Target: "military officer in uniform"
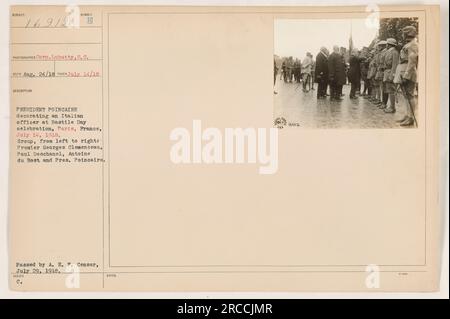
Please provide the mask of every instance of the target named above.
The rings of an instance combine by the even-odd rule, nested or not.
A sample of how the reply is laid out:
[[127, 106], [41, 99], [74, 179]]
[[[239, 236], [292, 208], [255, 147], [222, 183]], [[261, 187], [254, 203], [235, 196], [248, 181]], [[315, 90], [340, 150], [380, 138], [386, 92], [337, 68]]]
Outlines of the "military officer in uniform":
[[375, 82], [374, 77], [375, 79], [376, 67], [376, 53], [377, 55], [376, 49], [376, 45], [374, 50], [373, 48], [371, 52], [370, 51], [369, 62], [369, 67], [367, 77], [368, 82], [370, 82], [371, 92], [370, 91], [369, 101], [374, 102], [375, 102], [376, 98], [376, 89], [374, 85]]
[[378, 98], [375, 102], [376, 105], [381, 109], [387, 108], [386, 107], [386, 103], [387, 101], [385, 89], [383, 86], [383, 81], [385, 65], [384, 64], [385, 54], [387, 50], [386, 47], [387, 41], [383, 40], [378, 43], [379, 52], [377, 56], [377, 62], [376, 60], [377, 69], [375, 77], [376, 84], [377, 88]]
[[414, 26], [407, 26], [401, 31], [405, 42], [406, 43], [400, 51], [399, 60], [399, 64], [397, 67], [394, 82], [400, 85], [401, 89], [406, 101], [406, 114], [404, 118], [399, 121], [401, 126], [407, 127], [412, 126], [417, 124], [415, 118], [414, 112], [416, 107], [416, 101], [414, 93], [416, 88], [417, 78], [418, 52], [418, 44], [416, 39], [417, 31]]
[[373, 62], [372, 66], [373, 68], [372, 85], [374, 94], [372, 99], [371, 102], [378, 106], [381, 105], [381, 92], [380, 87], [379, 74], [378, 70], [379, 70], [380, 55], [383, 49], [383, 41], [379, 41], [376, 45], [376, 51], [373, 58]]
[[371, 93], [370, 84], [368, 80], [369, 61], [369, 52], [367, 47], [363, 47], [361, 54], [360, 68], [361, 70], [361, 80], [362, 78], [364, 84], [364, 88], [361, 91], [363, 97], [367, 98], [370, 94]]
[[396, 110], [395, 105], [395, 98], [396, 88], [393, 82], [398, 63], [399, 58], [399, 54], [396, 48], [397, 44], [396, 40], [390, 37], [387, 41], [387, 50], [385, 54], [384, 61], [384, 65], [385, 67], [383, 81], [385, 90], [389, 100], [389, 107], [385, 108], [384, 112], [389, 113], [395, 113]]

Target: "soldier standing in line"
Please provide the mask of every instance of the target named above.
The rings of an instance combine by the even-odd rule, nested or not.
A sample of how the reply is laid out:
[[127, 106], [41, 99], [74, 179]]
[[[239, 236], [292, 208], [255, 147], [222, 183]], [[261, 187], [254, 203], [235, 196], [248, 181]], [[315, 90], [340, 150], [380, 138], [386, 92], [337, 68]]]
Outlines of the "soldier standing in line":
[[369, 56], [369, 67], [367, 77], [371, 89], [369, 95], [370, 95], [368, 99], [372, 102], [375, 102], [376, 98], [375, 78], [376, 68], [376, 46], [375, 44], [375, 49], [372, 49]]
[[379, 60], [379, 56], [381, 52], [382, 48], [382, 46], [378, 43], [382, 42], [380, 40], [376, 45], [376, 51], [373, 58], [373, 70], [372, 85], [374, 94], [373, 95], [373, 99], [370, 101], [374, 103], [373, 104], [377, 105], [381, 104], [381, 95], [379, 82], [376, 77], [378, 69]]
[[369, 55], [368, 48], [364, 47], [362, 50], [361, 54], [362, 58], [360, 63], [361, 73], [361, 78], [364, 84], [364, 86], [362, 90], [361, 91], [361, 95], [365, 98], [371, 94], [370, 83], [369, 85], [370, 81], [368, 80], [369, 62]]
[[384, 63], [384, 59], [386, 51], [386, 46], [387, 42], [383, 40], [378, 43], [379, 53], [377, 56], [377, 69], [375, 77], [377, 88], [378, 98], [376, 102], [375, 100], [375, 105], [382, 109], [386, 108], [386, 103], [387, 101], [385, 91], [383, 87], [384, 67], [385, 69]]
[[400, 62], [397, 68], [394, 80], [394, 83], [399, 84], [406, 101], [406, 114], [404, 118], [399, 121], [401, 126], [407, 127], [410, 126], [417, 125], [414, 113], [416, 106], [416, 101], [414, 93], [415, 91], [417, 80], [418, 50], [419, 50], [416, 38], [417, 34], [417, 29], [413, 26], [407, 26], [401, 32], [406, 43], [401, 50], [399, 56]]
[[387, 108], [385, 108], [384, 112], [389, 113], [396, 113], [395, 102], [395, 96], [396, 90], [395, 85], [393, 82], [399, 58], [399, 54], [396, 49], [397, 41], [390, 37], [387, 41], [387, 45], [388, 47], [385, 55], [384, 62], [385, 66], [384, 75], [383, 79], [384, 87], [388, 96], [390, 104]]

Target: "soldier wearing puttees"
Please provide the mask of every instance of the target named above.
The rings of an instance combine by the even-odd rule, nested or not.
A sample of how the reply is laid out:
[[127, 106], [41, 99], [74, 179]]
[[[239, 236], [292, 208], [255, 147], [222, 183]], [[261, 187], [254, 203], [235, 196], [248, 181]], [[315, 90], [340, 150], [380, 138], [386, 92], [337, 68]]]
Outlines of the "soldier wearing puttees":
[[287, 60], [286, 64], [286, 68], [285, 81], [286, 82], [292, 83], [293, 77], [293, 73], [294, 61], [292, 56], [290, 56]]
[[383, 40], [379, 42], [380, 52], [377, 59], [377, 71], [375, 77], [377, 82], [379, 98], [378, 100], [380, 102], [376, 104], [382, 109], [386, 108], [387, 98], [386, 91], [384, 86], [383, 77], [384, 79], [385, 61], [385, 57], [387, 50], [386, 46], [387, 42]]
[[415, 27], [411, 26], [407, 26], [401, 32], [406, 43], [400, 51], [399, 60], [400, 61], [397, 67], [394, 82], [400, 85], [404, 96], [406, 100], [406, 114], [404, 118], [399, 121], [401, 126], [412, 126], [417, 124], [414, 113], [416, 106], [415, 91], [417, 80], [418, 49], [418, 44], [416, 39], [417, 31]]
[[369, 101], [374, 102], [375, 100], [376, 90], [374, 86], [374, 81], [376, 70], [376, 49], [372, 49], [370, 53], [369, 60], [369, 66], [367, 75], [367, 79], [370, 84], [371, 90], [369, 98]]
[[390, 104], [384, 111], [387, 113], [395, 113], [396, 110], [395, 105], [396, 97], [395, 99], [396, 88], [394, 82], [393, 82], [399, 58], [399, 54], [396, 48], [397, 44], [396, 40], [390, 37], [387, 41], [387, 45], [388, 47], [384, 57], [384, 67], [385, 65], [383, 81], [385, 90], [389, 100]]
[[373, 82], [373, 86], [374, 96], [372, 100], [373, 103], [378, 106], [381, 105], [381, 90], [380, 83], [382, 78], [380, 75], [380, 57], [384, 48], [384, 45], [387, 43], [384, 41], [379, 41], [376, 45], [376, 52], [373, 58], [373, 76], [372, 80]]

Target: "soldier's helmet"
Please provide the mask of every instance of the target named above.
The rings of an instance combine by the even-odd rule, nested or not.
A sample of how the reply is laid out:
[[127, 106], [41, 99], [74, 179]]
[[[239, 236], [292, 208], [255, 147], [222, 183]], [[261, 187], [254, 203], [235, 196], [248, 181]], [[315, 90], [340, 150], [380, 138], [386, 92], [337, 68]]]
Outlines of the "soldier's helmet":
[[386, 40], [387, 44], [395, 46], [397, 45], [397, 43], [396, 39], [392, 38], [389, 38]]
[[378, 46], [386, 45], [388, 43], [384, 40], [382, 40], [378, 42], [377, 45]]
[[404, 27], [402, 30], [403, 35], [409, 37], [416, 37], [417, 35], [417, 31], [415, 27], [413, 26], [406, 26], [408, 27]]

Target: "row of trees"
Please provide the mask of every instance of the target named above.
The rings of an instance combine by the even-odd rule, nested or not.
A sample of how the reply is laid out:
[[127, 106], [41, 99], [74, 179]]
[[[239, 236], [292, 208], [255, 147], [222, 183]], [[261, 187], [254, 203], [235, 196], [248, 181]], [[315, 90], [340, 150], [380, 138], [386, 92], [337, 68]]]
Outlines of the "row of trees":
[[[402, 33], [403, 28], [407, 26], [414, 26], [419, 33], [419, 22], [417, 17], [411, 17], [409, 18], [384, 18], [380, 19], [380, 21], [378, 33], [378, 37], [371, 42], [367, 47], [372, 48], [379, 39], [385, 40], [389, 38], [395, 38], [399, 44], [397, 49], [401, 49], [403, 40]], [[275, 62], [278, 67], [281, 67], [281, 63], [285, 59], [276, 55], [274, 57]], [[347, 51], [347, 48], [341, 48], [341, 50], [347, 62], [348, 61], [349, 55], [349, 51]], [[353, 44], [352, 38], [350, 36], [349, 43], [349, 50], [351, 51]]]
[[380, 19], [379, 36], [380, 39], [394, 38], [399, 42], [403, 42], [402, 35], [402, 29], [407, 26], [414, 26], [418, 32], [419, 31], [418, 24], [418, 17], [414, 17], [410, 18], [386, 18]]

